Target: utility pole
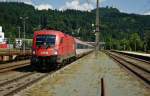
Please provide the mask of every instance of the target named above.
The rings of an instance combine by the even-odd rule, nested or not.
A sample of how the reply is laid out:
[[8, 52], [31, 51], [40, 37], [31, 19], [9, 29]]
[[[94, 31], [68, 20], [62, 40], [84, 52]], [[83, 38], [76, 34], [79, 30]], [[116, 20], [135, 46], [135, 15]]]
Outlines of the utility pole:
[[97, 0], [97, 2], [96, 6], [97, 4], [96, 8], [97, 6], [96, 13], [96, 31], [95, 36], [96, 34], [95, 44], [96, 42], [95, 51], [95, 55], [97, 56], [99, 49], [99, 41], [100, 37], [99, 39], [100, 32], [99, 34], [100, 28], [99, 30], [100, 25], [99, 22], [100, 24], [99, 17], [99, 0]]
[[22, 27], [18, 26], [19, 36], [18, 35], [18, 40], [17, 44], [19, 45], [16, 46], [20, 48], [20, 52], [21, 50], [22, 40], [19, 38], [21, 38], [20, 35], [21, 28]]
[[144, 33], [144, 52], [147, 52], [147, 42], [146, 37], [146, 33]]
[[26, 23], [26, 19], [28, 19], [28, 17], [21, 17], [19, 18], [23, 20], [24, 33], [24, 37], [22, 38], [24, 38], [23, 42], [24, 40], [23, 45], [24, 43], [23, 48], [23, 53], [25, 53], [25, 47], [26, 49], [25, 45], [26, 33], [25, 35], [26, 31], [25, 33], [26, 25], [25, 27]]

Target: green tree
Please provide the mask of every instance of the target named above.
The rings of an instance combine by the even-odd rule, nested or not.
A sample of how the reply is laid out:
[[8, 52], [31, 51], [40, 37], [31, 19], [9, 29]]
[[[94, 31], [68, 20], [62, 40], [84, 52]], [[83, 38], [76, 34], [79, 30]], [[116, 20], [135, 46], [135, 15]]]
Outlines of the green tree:
[[125, 39], [123, 39], [120, 41], [120, 45], [123, 47], [120, 49], [125, 50], [130, 50], [130, 44], [129, 40]]
[[148, 50], [150, 50], [150, 30], [146, 31], [146, 32], [144, 36], [144, 43], [146, 48], [145, 51]]
[[[17, 26], [21, 26], [21, 32], [23, 32], [23, 26], [22, 22], [19, 18], [20, 16], [25, 17], [23, 16], [28, 16], [29, 18], [26, 22], [26, 34], [27, 38], [33, 38], [33, 33], [35, 30], [39, 30], [46, 27], [51, 28], [58, 30], [60, 30], [75, 37], [79, 37], [83, 40], [95, 41], [95, 36], [92, 32], [91, 30], [93, 30], [91, 24], [95, 24], [95, 9], [90, 12], [85, 11], [73, 10], [66, 10], [62, 11], [54, 10], [48, 9], [50, 10], [38, 10], [33, 7], [35, 6], [25, 4], [23, 3], [4, 3], [0, 2], [0, 26], [2, 26], [5, 33], [5, 37], [9, 38], [11, 33], [12, 34], [12, 38], [16, 38], [18, 34]], [[150, 38], [149, 32], [150, 28], [149, 29], [150, 23], [150, 16], [123, 13], [118, 10], [118, 9], [110, 7], [111, 8], [108, 7], [104, 8], [100, 8], [101, 12], [100, 11], [101, 22], [100, 35], [101, 41], [106, 41], [106, 48], [109, 49], [115, 49], [124, 50], [122, 49], [131, 50], [129, 49], [135, 50], [135, 49], [139, 50], [143, 50], [142, 45], [143, 40], [147, 45], [147, 49], [149, 49], [150, 51], [150, 42], [149, 38]], [[138, 36], [129, 36], [135, 32], [139, 34]], [[80, 27], [80, 31], [79, 33], [75, 30], [78, 30]], [[23, 36], [22, 33], [21, 36]], [[145, 32], [145, 37], [144, 35]]]
[[132, 49], [132, 50], [136, 51], [140, 49], [142, 49], [143, 43], [140, 37], [137, 33], [133, 33], [132, 35], [131, 33], [130, 41], [130, 45]]

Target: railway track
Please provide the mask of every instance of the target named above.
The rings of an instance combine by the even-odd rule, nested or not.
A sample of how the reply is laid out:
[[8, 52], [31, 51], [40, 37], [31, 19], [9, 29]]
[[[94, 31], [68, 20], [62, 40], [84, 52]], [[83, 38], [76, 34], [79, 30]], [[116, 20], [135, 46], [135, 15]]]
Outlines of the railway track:
[[13, 79], [2, 83], [1, 82], [0, 86], [1, 84], [0, 89], [1, 96], [12, 96], [16, 93], [24, 89], [28, 86], [30, 85], [30, 86], [36, 82], [49, 75], [49, 73], [40, 73], [33, 72], [29, 73], [19, 77]]
[[[132, 58], [132, 61], [131, 58], [128, 58], [122, 55], [111, 52], [106, 52], [106, 54], [107, 54], [117, 62], [122, 66], [120, 67], [122, 67], [126, 70], [131, 74], [138, 78], [139, 80], [143, 82], [146, 86], [150, 88], [150, 67], [149, 63], [147, 63], [137, 59], [134, 59], [134, 62]], [[135, 61], [136, 60], [138, 61]]]
[[[25, 71], [29, 68], [31, 67], [26, 66], [28, 67], [26, 68], [21, 68], [22, 71], [20, 71], [24, 73], [20, 74], [18, 72], [19, 76], [17, 76], [8, 80], [1, 80], [0, 85], [0, 96], [12, 96], [17, 93], [26, 88], [32, 85], [33, 84], [34, 84], [38, 81], [39, 81], [44, 78], [59, 70], [58, 68], [58, 70], [54, 70], [50, 72], [46, 73], [42, 73], [34, 72], [34, 70], [32, 68], [28, 71], [30, 72], [26, 71], [28, 72], [23, 72]], [[63, 67], [67, 66], [69, 64], [62, 66]], [[4, 75], [6, 74], [4, 73], [0, 73]], [[16, 67], [18, 65], [17, 63]], [[10, 67], [12, 67], [11, 65]]]
[[8, 85], [9, 83], [14, 82], [21, 78], [23, 78], [27, 76], [34, 74], [32, 73], [22, 73], [24, 74], [19, 75], [21, 74], [16, 74], [19, 76], [15, 77], [11, 77], [11, 80], [10, 78], [6, 80], [3, 80], [1, 83], [0, 81], [0, 86]]
[[137, 67], [142, 70], [147, 71], [145, 72], [150, 73], [150, 66], [148, 61], [147, 63], [144, 59], [144, 61], [140, 59], [135, 58], [130, 56], [120, 54], [112, 53], [110, 53], [116, 56], [121, 59], [122, 59], [126, 62], [131, 64], [136, 67]]
[[[0, 94], [1, 92], [0, 96], [12, 96], [17, 93], [31, 85], [34, 84], [44, 78], [59, 70], [60, 69], [56, 70], [55, 70], [48, 73], [42, 73], [32, 72], [24, 74], [10, 80], [7, 80], [0, 83]], [[64, 65], [63, 67], [62, 65], [62, 68], [66, 66], [68, 65]]]
[[30, 65], [30, 61], [28, 60], [22, 60], [24, 61], [13, 62], [8, 64], [4, 64], [0, 65], [0, 73], [8, 72], [8, 71], [16, 69], [22, 67]]
[[150, 65], [150, 61], [149, 61], [142, 59], [131, 56], [130, 56], [127, 54], [122, 53], [115, 51], [111, 51], [116, 53], [122, 55], [124, 55], [126, 57], [139, 61], [146, 63], [149, 63]]

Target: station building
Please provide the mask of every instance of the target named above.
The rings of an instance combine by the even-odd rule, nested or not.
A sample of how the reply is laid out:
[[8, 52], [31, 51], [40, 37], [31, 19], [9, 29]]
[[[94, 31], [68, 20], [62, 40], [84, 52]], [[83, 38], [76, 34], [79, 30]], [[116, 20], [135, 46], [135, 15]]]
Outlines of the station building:
[[2, 32], [2, 26], [0, 26], [0, 44], [3, 44], [4, 42], [4, 32]]
[[5, 35], [4, 37], [4, 32], [2, 30], [2, 26], [0, 26], [0, 48], [9, 48], [8, 44], [6, 42]]

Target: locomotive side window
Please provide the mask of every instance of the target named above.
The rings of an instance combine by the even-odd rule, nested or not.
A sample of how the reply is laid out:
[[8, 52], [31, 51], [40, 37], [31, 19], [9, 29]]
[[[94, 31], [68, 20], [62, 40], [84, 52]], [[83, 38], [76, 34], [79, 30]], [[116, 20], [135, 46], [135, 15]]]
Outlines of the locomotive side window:
[[36, 45], [39, 47], [43, 45], [46, 45], [47, 47], [50, 46], [54, 46], [55, 45], [56, 37], [55, 35], [37, 35], [36, 40]]

